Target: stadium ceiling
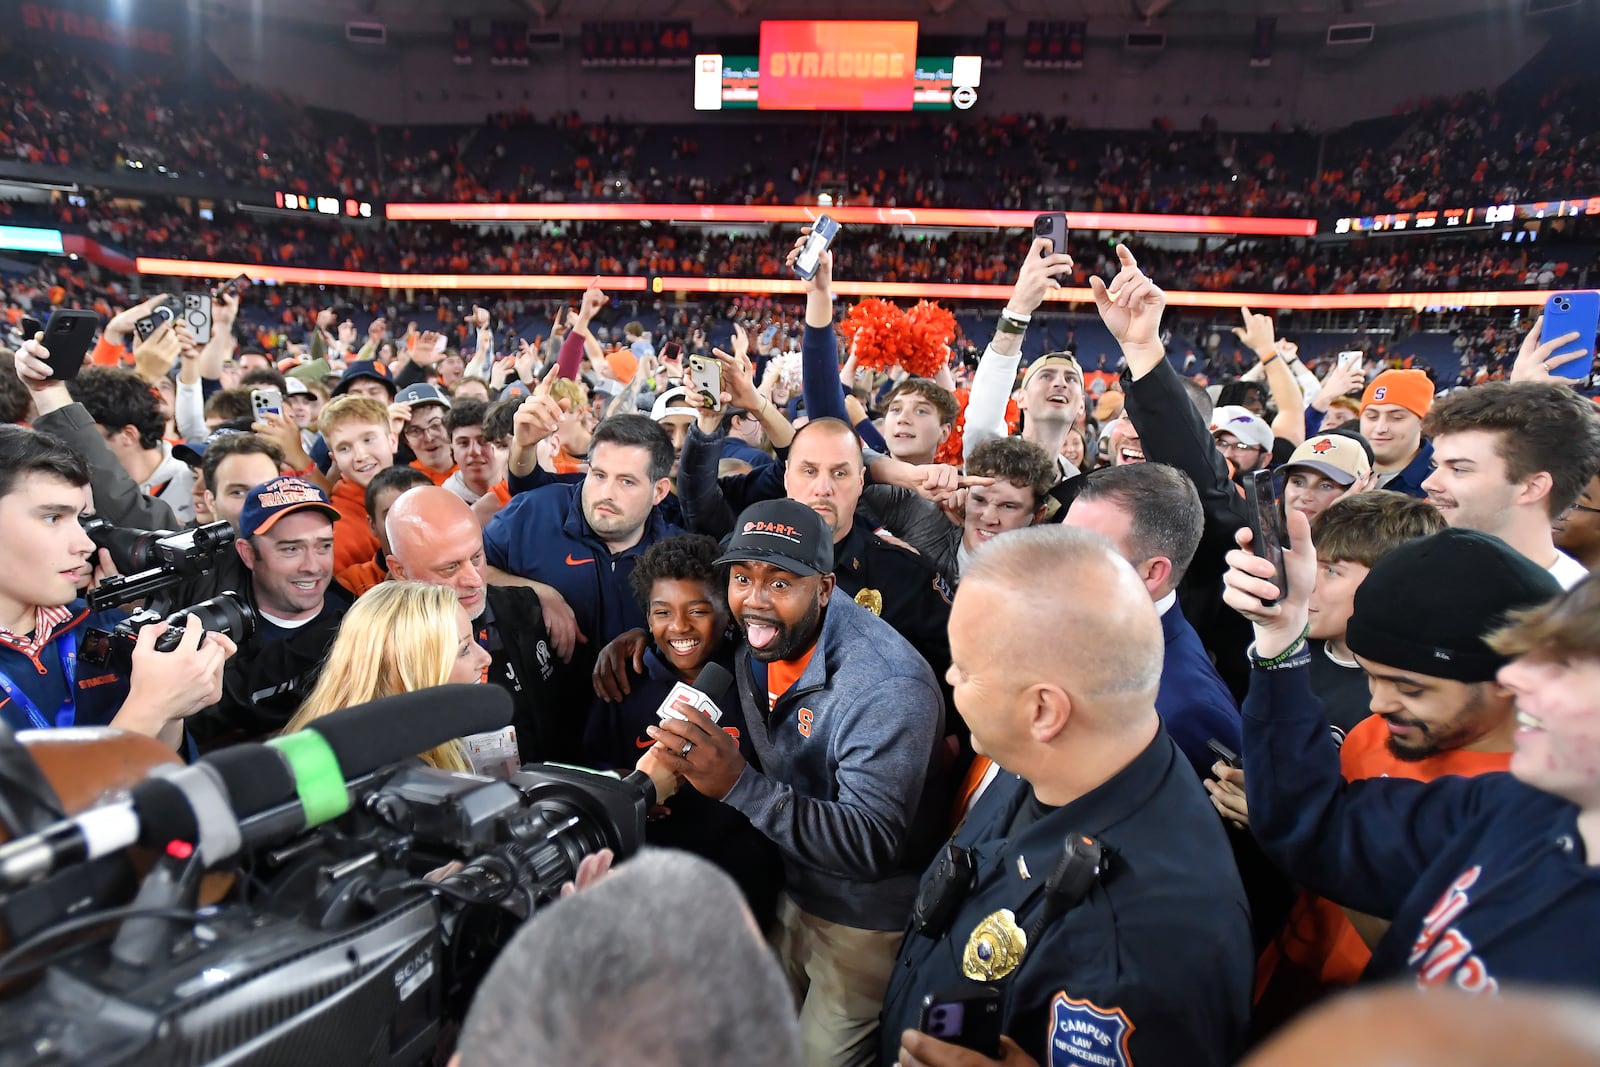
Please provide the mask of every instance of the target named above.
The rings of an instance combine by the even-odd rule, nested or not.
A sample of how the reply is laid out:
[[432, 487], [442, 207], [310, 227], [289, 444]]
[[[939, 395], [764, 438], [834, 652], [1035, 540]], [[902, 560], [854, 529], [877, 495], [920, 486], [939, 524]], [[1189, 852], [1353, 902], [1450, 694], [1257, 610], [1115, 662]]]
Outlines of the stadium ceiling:
[[1102, 30], [1120, 30], [1146, 25], [1180, 35], [1218, 29], [1218, 24], [1245, 25], [1261, 15], [1278, 18], [1280, 32], [1313, 31], [1332, 22], [1370, 22], [1379, 25], [1405, 25], [1520, 12], [1522, 3], [1505, 0], [189, 0], [209, 15], [226, 17], [242, 14], [268, 19], [332, 24], [350, 20], [385, 21], [393, 32], [432, 32], [455, 18], [526, 18], [531, 24], [574, 28], [579, 20], [689, 18], [712, 33], [736, 32], [766, 18], [918, 18], [926, 32], [975, 32], [988, 19], [1007, 19], [1012, 32], [1020, 33], [1028, 19], [1088, 20], [1092, 36]]

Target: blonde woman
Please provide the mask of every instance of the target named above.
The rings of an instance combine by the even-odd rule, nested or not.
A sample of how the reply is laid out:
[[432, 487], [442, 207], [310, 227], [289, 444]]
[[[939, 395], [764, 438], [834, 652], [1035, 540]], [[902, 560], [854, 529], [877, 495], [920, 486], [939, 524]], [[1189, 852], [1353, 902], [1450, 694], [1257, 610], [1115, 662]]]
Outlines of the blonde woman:
[[[491, 657], [475, 640], [470, 621], [452, 589], [417, 582], [392, 581], [380, 584], [361, 596], [345, 616], [313, 690], [283, 732], [297, 731], [330, 712], [385, 697], [451, 683], [479, 683]], [[438, 769], [466, 772], [471, 769], [461, 742], [451, 741], [419, 755], [423, 762]]]

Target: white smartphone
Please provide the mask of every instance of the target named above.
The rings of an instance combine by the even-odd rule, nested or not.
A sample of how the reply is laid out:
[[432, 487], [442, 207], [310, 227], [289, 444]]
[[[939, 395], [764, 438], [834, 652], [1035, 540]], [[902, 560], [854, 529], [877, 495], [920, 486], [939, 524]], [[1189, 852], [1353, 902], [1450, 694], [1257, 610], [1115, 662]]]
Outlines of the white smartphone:
[[274, 387], [252, 389], [251, 394], [252, 410], [256, 421], [261, 421], [262, 414], [269, 413], [282, 417], [283, 412], [283, 398], [280, 390]]
[[1338, 365], [1341, 369], [1346, 368], [1362, 359], [1365, 354], [1359, 350], [1347, 350], [1338, 353]]
[[720, 395], [721, 391], [721, 365], [716, 359], [691, 354], [689, 358], [689, 375], [692, 387], [697, 393], [706, 398], [712, 410], [721, 411]]

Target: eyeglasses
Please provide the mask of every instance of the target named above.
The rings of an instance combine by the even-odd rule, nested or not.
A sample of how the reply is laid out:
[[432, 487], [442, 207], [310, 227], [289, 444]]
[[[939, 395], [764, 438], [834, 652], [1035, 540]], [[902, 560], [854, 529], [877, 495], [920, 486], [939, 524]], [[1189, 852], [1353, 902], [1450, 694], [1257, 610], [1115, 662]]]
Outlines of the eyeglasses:
[[1574, 503], [1569, 507], [1568, 511], [1577, 511], [1600, 514], [1600, 508], [1590, 506], [1578, 503]]
[[420, 440], [432, 436], [437, 436], [445, 434], [445, 423], [440, 417], [419, 425], [405, 427], [404, 436], [411, 441]]
[[1265, 450], [1260, 446], [1251, 446], [1239, 441], [1227, 442], [1219, 440], [1216, 443], [1218, 448], [1225, 452], [1239, 453], [1248, 452], [1260, 452]]

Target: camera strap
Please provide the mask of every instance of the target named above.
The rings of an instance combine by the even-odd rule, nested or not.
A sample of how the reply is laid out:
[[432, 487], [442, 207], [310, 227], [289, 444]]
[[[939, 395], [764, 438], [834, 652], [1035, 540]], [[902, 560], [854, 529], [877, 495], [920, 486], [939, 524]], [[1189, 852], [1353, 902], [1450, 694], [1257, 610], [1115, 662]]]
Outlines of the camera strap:
[[71, 727], [75, 720], [75, 671], [77, 659], [77, 634], [75, 629], [68, 629], [59, 633], [55, 641], [57, 646], [66, 694], [52, 721], [47, 720], [28, 695], [0, 670], [0, 688], [11, 701], [25, 712], [32, 727], [38, 729]]

